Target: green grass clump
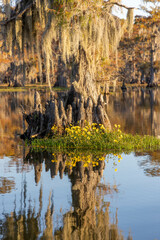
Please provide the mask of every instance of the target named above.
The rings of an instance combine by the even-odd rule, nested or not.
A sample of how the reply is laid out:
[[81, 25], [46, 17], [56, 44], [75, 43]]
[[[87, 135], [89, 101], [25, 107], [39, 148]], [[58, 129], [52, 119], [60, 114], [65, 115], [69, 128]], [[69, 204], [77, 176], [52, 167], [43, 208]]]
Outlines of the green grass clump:
[[[40, 90], [45, 89], [47, 92], [47, 90], [49, 91], [50, 90], [48, 86], [49, 85], [44, 84], [36, 83], [38, 84], [33, 84], [27, 85], [24, 87], [9, 87], [5, 84], [1, 84], [0, 87], [0, 92], [24, 92], [29, 90], [32, 89]], [[62, 87], [52, 87], [52, 90], [56, 92], [63, 91], [68, 91], [68, 88]]]
[[122, 132], [119, 125], [115, 125], [114, 129], [112, 131], [105, 129], [103, 125], [99, 124], [94, 124], [90, 125], [88, 124], [83, 128], [78, 126], [74, 126], [70, 125], [69, 127], [65, 129], [65, 133], [63, 135], [59, 134], [56, 126], [52, 126], [53, 138], [35, 139], [31, 143], [34, 148], [40, 147], [41, 148], [52, 148], [62, 150], [68, 149], [99, 150], [105, 150], [109, 151], [111, 150], [115, 152], [143, 150], [156, 150], [160, 149], [160, 139], [152, 136], [145, 135], [145, 136], [126, 134]]

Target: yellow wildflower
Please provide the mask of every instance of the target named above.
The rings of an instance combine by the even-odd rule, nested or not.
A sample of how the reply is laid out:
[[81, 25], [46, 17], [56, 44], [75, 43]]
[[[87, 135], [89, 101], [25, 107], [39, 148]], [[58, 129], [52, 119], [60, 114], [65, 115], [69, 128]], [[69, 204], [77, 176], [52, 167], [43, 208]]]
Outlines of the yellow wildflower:
[[100, 128], [100, 129], [105, 130], [105, 127], [102, 125]]

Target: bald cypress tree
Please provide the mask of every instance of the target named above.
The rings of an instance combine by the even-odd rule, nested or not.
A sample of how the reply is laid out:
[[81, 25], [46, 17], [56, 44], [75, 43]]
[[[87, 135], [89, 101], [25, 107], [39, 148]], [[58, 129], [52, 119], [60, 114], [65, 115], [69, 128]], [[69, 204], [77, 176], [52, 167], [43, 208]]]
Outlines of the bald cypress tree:
[[[7, 43], [7, 47], [10, 54], [15, 54], [15, 45], [19, 55], [23, 60], [23, 82], [25, 79], [25, 61], [27, 61], [27, 57], [36, 54], [38, 62], [38, 68], [41, 80], [43, 71], [45, 75], [52, 94], [52, 98], [47, 105], [45, 115], [45, 128], [49, 129], [54, 124], [65, 126], [71, 122], [83, 124], [85, 120], [92, 122], [102, 123], [106, 126], [110, 126], [108, 118], [105, 110], [103, 98], [95, 83], [97, 71], [101, 71], [101, 63], [102, 59], [110, 59], [110, 54], [116, 53], [119, 42], [126, 28], [131, 32], [132, 31], [133, 17], [133, 10], [129, 8], [127, 20], [122, 22], [119, 18], [112, 15], [112, 7], [116, 4], [120, 5], [119, 1], [112, 2], [112, 1], [105, 2], [101, 0], [88, 1], [76, 0], [25, 0], [23, 1], [18, 1], [14, 11], [9, 15], [6, 11]], [[70, 90], [67, 97], [64, 101], [54, 98], [51, 88], [52, 84], [51, 75], [58, 84], [68, 81], [70, 86]], [[35, 133], [35, 129], [29, 129], [29, 135]], [[41, 131], [44, 128], [41, 123]]]

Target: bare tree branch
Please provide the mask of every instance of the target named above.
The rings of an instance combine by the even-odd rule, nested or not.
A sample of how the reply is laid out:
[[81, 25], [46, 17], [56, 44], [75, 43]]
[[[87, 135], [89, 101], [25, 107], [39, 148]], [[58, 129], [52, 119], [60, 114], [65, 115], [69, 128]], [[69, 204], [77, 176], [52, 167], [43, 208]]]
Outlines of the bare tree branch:
[[111, 5], [116, 5], [120, 7], [128, 9], [133, 9], [140, 10], [142, 9], [132, 7], [128, 7], [122, 4], [115, 2], [104, 2], [104, 3], [106, 6]]
[[16, 15], [5, 21], [0, 21], [0, 25], [5, 25], [10, 22], [18, 18], [19, 17], [20, 17], [28, 10], [33, 6], [33, 3], [32, 3], [27, 6], [20, 12]]

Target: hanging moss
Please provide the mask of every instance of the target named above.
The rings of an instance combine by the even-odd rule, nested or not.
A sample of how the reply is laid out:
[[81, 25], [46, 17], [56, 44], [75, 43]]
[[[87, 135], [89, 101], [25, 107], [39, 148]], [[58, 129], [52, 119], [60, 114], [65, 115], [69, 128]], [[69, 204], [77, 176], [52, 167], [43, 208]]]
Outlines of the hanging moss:
[[134, 21], [134, 10], [135, 9], [131, 8], [129, 10], [128, 8], [127, 19], [128, 26], [129, 38], [131, 34], [132, 34]]
[[[38, 57], [40, 75], [42, 76], [42, 71], [41, 66], [43, 62], [46, 73], [47, 81], [50, 85], [50, 76], [55, 74], [56, 70], [53, 66], [57, 66], [59, 59], [68, 67], [67, 71], [68, 77], [74, 81], [74, 76], [77, 82], [78, 78], [82, 83], [82, 86], [86, 81], [86, 75], [88, 74], [90, 79], [92, 80], [96, 79], [96, 73], [101, 70], [101, 59], [109, 59], [112, 52], [117, 56], [117, 48], [120, 40], [125, 28], [126, 24], [121, 25], [120, 20], [112, 15], [110, 12], [110, 7], [103, 7], [103, 1], [99, 0], [92, 1], [64, 0], [49, 1], [45, 0], [36, 0], [34, 5], [27, 9], [33, 1], [31, 0], [20, 1], [19, 11], [24, 13], [7, 25], [8, 48], [12, 49], [11, 45], [17, 43], [19, 47], [20, 52], [26, 52], [27, 56], [31, 54]], [[128, 27], [130, 33], [133, 21], [133, 11], [132, 9], [128, 11]], [[75, 66], [78, 66], [76, 76], [72, 75]], [[15, 28], [15, 36], [10, 33], [14, 31], [10, 29], [13, 24]], [[39, 44], [37, 48], [37, 40]], [[43, 50], [40, 53], [39, 49]]]
[[7, 19], [10, 19], [11, 15], [11, 9], [10, 0], [2, 0], [2, 3], [4, 7], [4, 9], [6, 16]]
[[21, 19], [17, 19], [15, 22], [15, 32], [17, 43], [19, 47], [20, 51], [22, 51], [22, 20]]
[[9, 53], [10, 56], [12, 56], [13, 50], [13, 40], [15, 37], [15, 26], [13, 22], [9, 22], [11, 23], [7, 24], [6, 35], [6, 49]]

